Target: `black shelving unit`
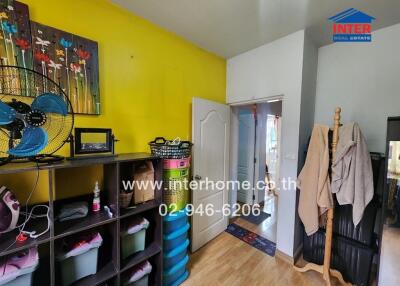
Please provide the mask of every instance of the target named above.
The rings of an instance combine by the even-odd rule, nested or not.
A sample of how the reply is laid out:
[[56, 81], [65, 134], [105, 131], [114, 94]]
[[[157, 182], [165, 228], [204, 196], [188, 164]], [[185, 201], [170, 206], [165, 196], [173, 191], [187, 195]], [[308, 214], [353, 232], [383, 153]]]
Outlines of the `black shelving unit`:
[[[14, 231], [0, 236], [0, 258], [29, 248], [33, 246], [38, 246], [40, 259], [40, 265], [34, 276], [34, 286], [56, 286], [61, 285], [59, 265], [56, 258], [56, 254], [64, 239], [95, 231], [100, 232], [103, 238], [103, 244], [99, 251], [98, 272], [94, 275], [82, 279], [74, 284], [81, 286], [111, 285], [118, 286], [131, 274], [130, 270], [143, 261], [149, 260], [153, 267], [153, 271], [150, 275], [149, 285], [162, 285], [162, 218], [159, 213], [159, 207], [162, 201], [162, 186], [155, 190], [155, 199], [128, 209], [120, 209], [119, 202], [119, 195], [122, 180], [131, 180], [135, 166], [145, 161], [152, 161], [154, 168], [156, 181], [162, 181], [162, 160], [145, 153], [134, 153], [132, 154], [122, 154], [116, 157], [104, 158], [94, 158], [82, 160], [66, 161], [55, 164], [38, 166], [28, 163], [17, 163], [0, 166], [0, 174], [15, 174], [39, 170], [47, 171], [49, 191], [50, 225], [50, 231], [37, 239], [29, 239], [22, 244], [14, 242], [18, 231]], [[90, 205], [92, 198], [91, 194], [58, 200], [57, 180], [69, 175], [70, 169], [91, 167], [92, 166], [100, 166], [103, 171], [104, 185], [101, 194], [102, 206], [109, 205], [114, 215], [111, 219], [103, 210], [98, 213], [89, 212], [88, 216], [82, 219], [65, 222], [59, 222], [56, 218], [59, 208], [65, 203], [75, 201], [87, 201]], [[125, 259], [121, 257], [120, 243], [121, 227], [136, 216], [142, 216], [150, 221], [150, 227], [147, 231], [145, 250], [137, 253]], [[28, 228], [38, 230], [47, 228], [47, 219], [34, 221]]]

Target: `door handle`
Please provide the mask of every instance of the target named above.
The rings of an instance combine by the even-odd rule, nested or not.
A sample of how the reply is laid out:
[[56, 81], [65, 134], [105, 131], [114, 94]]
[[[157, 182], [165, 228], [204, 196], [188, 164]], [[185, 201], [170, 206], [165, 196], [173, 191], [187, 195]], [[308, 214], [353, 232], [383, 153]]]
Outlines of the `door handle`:
[[194, 179], [195, 177], [195, 180], [200, 180], [203, 178], [199, 175], [195, 175]]

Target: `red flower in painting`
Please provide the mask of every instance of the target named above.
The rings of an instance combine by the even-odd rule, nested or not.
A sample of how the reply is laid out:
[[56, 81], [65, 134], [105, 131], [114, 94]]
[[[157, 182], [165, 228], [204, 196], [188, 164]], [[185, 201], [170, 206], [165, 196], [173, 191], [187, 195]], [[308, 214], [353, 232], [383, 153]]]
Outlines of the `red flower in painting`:
[[81, 72], [81, 66], [77, 63], [71, 63], [70, 66], [72, 72], [79, 73]]
[[87, 60], [90, 58], [90, 53], [86, 51], [81, 49], [77, 49], [76, 52], [76, 53], [80, 59]]
[[18, 39], [17, 37], [16, 41], [16, 45], [22, 50], [26, 50], [30, 48], [30, 44], [28, 40], [22, 38]]
[[38, 59], [38, 61], [47, 63], [51, 60], [50, 59], [48, 55], [41, 52], [36, 52], [34, 56], [37, 61]]

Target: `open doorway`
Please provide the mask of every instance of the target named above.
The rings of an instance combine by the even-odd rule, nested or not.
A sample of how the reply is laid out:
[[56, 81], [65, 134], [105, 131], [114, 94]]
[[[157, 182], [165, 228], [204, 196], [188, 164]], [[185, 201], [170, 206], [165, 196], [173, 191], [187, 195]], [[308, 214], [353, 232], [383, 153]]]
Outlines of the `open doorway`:
[[246, 229], [256, 233], [264, 237], [273, 242], [276, 242], [278, 193], [280, 179], [279, 175], [280, 161], [281, 131], [282, 103], [281, 99], [267, 102], [233, 107], [237, 130], [233, 134], [233, 141], [238, 143], [234, 151], [237, 160], [233, 160], [232, 167], [237, 176], [238, 182], [248, 181], [252, 189], [238, 189], [236, 193], [236, 199], [232, 202], [241, 205], [249, 205], [260, 204], [261, 215], [256, 217], [243, 215], [235, 219], [235, 223]]

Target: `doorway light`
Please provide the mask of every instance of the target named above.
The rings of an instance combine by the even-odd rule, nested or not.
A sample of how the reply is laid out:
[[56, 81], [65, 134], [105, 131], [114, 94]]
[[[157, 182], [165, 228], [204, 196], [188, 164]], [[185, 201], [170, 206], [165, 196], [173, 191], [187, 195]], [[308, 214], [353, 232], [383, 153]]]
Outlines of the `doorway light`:
[[269, 103], [270, 103], [282, 101], [279, 99], [273, 99], [275, 100], [270, 100], [266, 102]]

